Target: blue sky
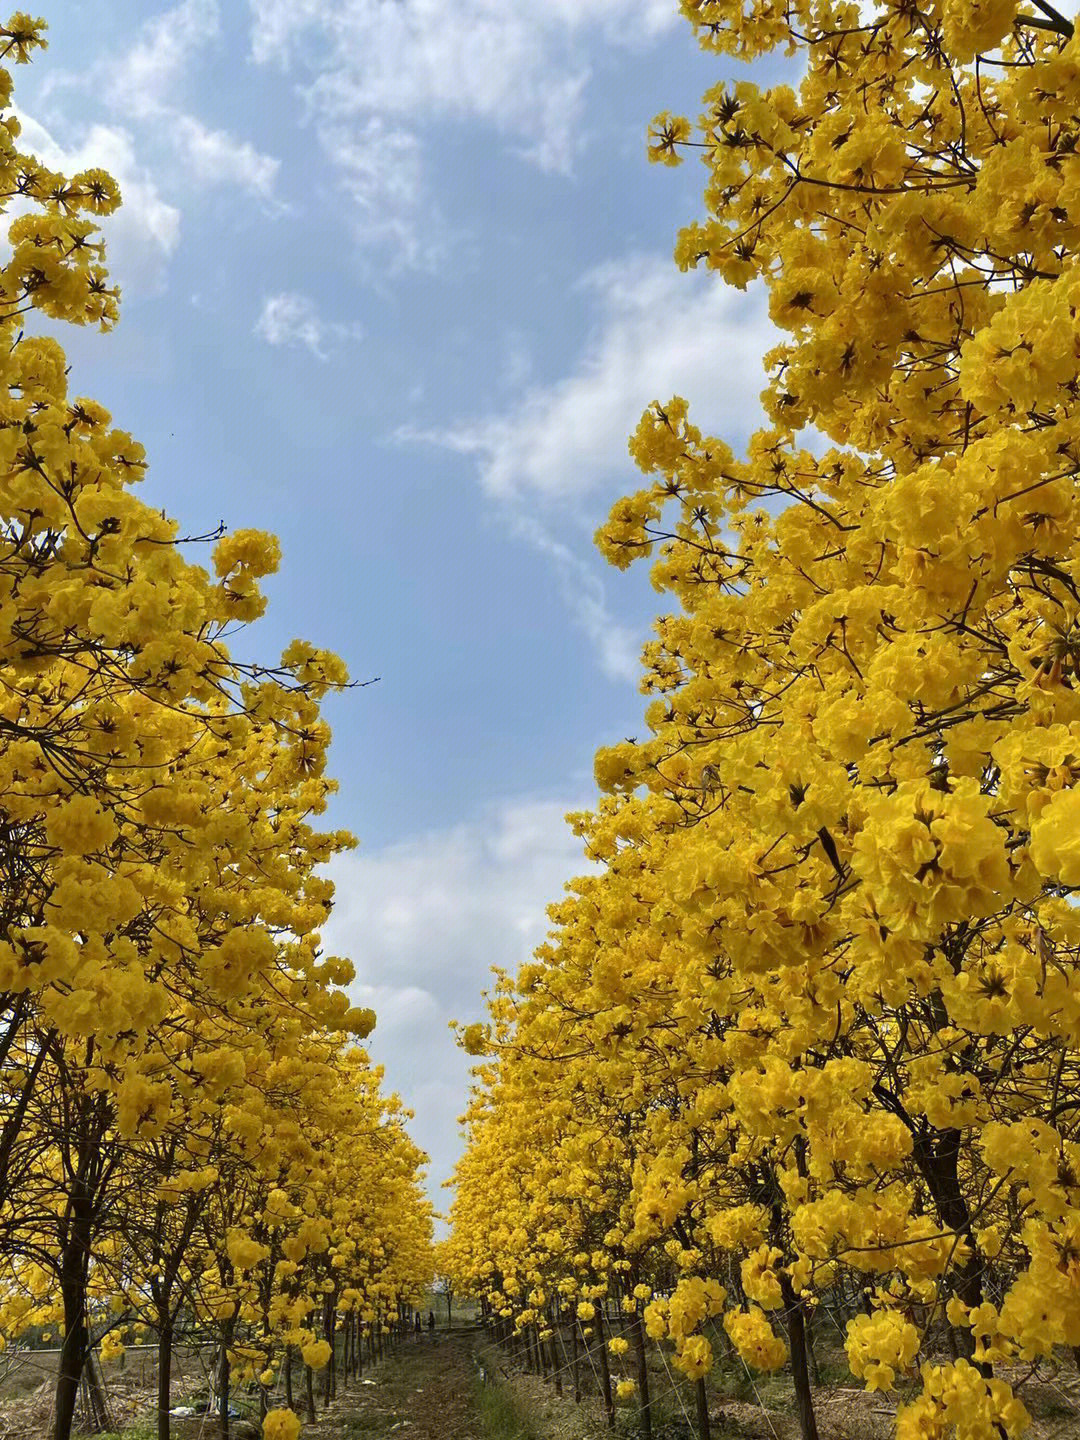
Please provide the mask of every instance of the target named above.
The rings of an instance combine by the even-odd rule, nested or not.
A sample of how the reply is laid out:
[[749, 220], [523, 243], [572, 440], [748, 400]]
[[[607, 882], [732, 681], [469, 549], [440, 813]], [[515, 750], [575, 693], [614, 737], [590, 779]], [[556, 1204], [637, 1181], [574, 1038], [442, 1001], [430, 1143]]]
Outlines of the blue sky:
[[641, 728], [636, 658], [657, 604], [645, 572], [619, 575], [594, 555], [590, 537], [616, 497], [637, 485], [625, 440], [650, 400], [687, 393], [698, 421], [737, 443], [753, 425], [768, 333], [763, 299], [679, 273], [669, 257], [677, 227], [699, 214], [700, 167], [666, 170], [645, 162], [645, 127], [661, 108], [696, 114], [701, 93], [739, 68], [703, 54], [668, 0], [188, 0], [55, 1], [49, 8], [51, 50], [15, 77], [26, 145], [58, 169], [102, 163], [121, 181], [125, 208], [107, 223], [112, 267], [125, 292], [117, 331], [66, 335], [76, 393], [92, 394], [148, 447], [148, 493], [196, 534], [224, 522], [276, 531], [285, 555], [266, 619], [252, 632], [253, 652], [272, 661], [294, 634], [339, 651], [356, 679], [381, 678], [332, 702], [333, 770], [342, 787], [331, 819], [358, 834], [362, 848], [334, 865], [340, 895], [326, 944], [355, 961], [357, 998], [380, 1012], [370, 1050], [417, 1115], [412, 1131], [431, 1154], [435, 1185], [452, 1166], [468, 1077], [446, 1021], [475, 1018], [491, 964], [514, 968], [545, 934], [545, 907], [583, 863], [561, 816], [590, 802], [593, 751]]

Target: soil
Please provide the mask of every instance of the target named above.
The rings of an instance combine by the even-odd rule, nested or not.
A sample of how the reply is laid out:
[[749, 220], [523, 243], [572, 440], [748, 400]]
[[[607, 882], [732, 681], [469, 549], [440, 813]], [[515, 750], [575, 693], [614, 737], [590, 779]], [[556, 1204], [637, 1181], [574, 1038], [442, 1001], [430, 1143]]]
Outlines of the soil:
[[327, 1409], [319, 1409], [316, 1422], [304, 1424], [303, 1440], [381, 1440], [391, 1436], [406, 1440], [480, 1440], [481, 1433], [474, 1406], [479, 1373], [475, 1359], [477, 1335], [471, 1328], [426, 1334], [410, 1339], [359, 1382], [354, 1380]]
[[[517, 1418], [514, 1430], [535, 1440], [612, 1440], [637, 1434], [635, 1404], [619, 1405], [615, 1433], [607, 1429], [594, 1384], [583, 1364], [580, 1377], [581, 1402], [574, 1403], [571, 1367], [562, 1370], [563, 1396], [550, 1381], [525, 1371], [475, 1325], [410, 1336], [375, 1368], [340, 1388], [338, 1398], [325, 1407], [316, 1384], [316, 1419], [304, 1425], [304, 1440], [482, 1440], [487, 1433], [483, 1416], [494, 1409]], [[799, 1440], [787, 1377], [756, 1377], [751, 1397], [718, 1369], [709, 1398], [713, 1440]], [[822, 1440], [887, 1440], [893, 1433], [895, 1399], [840, 1382], [815, 1387], [815, 1406]], [[1074, 1440], [1080, 1433], [1080, 1376], [1070, 1367], [1036, 1380], [1023, 1372], [1009, 1375], [1034, 1417], [1029, 1440]], [[691, 1440], [694, 1436], [692, 1394], [660, 1359], [651, 1374], [654, 1440]], [[38, 1376], [36, 1385], [0, 1400], [0, 1440], [44, 1440], [52, 1412], [52, 1382]], [[135, 1365], [108, 1377], [107, 1390], [115, 1422], [124, 1427], [146, 1423], [153, 1412], [155, 1391]], [[217, 1440], [216, 1420], [202, 1416], [173, 1419], [173, 1440]], [[236, 1419], [232, 1428], [234, 1440], [247, 1440], [260, 1432], [252, 1420]]]

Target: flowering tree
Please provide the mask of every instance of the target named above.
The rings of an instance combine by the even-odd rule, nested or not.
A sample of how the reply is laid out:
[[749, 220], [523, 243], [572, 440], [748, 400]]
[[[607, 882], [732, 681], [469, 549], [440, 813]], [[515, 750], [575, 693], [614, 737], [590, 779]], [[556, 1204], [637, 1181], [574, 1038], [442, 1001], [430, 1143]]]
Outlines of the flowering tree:
[[[649, 736], [600, 753], [601, 805], [576, 823], [606, 870], [552, 914], [558, 929], [498, 1045], [501, 1066], [542, 1036], [564, 1100], [585, 1067], [593, 1088], [635, 1110], [642, 1090], [665, 1117], [633, 1172], [641, 1210], [617, 1245], [654, 1244], [666, 1234], [685, 1276], [647, 1318], [692, 1372], [710, 1358], [695, 1338], [711, 1307], [750, 1366], [783, 1364], [782, 1321], [795, 1363], [803, 1435], [816, 1423], [797, 1353], [800, 1315], [854, 1280], [866, 1312], [849, 1319], [847, 1358], [855, 1376], [887, 1390], [900, 1373], [920, 1376], [897, 1421], [900, 1437], [1021, 1435], [1027, 1412], [995, 1366], [1080, 1342], [1078, 1107], [1080, 512], [1078, 510], [1075, 119], [1079, 73], [1073, 24], [1050, 6], [684, 0], [682, 8], [707, 49], [749, 59], [784, 46], [803, 62], [799, 86], [717, 85], [697, 121], [659, 116], [650, 134], [653, 159], [706, 166], [705, 216], [680, 233], [679, 264], [765, 287], [781, 335], [766, 359], [764, 426], [737, 457], [721, 438], [702, 434], [685, 399], [651, 405], [630, 445], [647, 486], [615, 505], [599, 543], [619, 567], [654, 554], [653, 582], [674, 606], [646, 648]], [[723, 1302], [683, 1302], [718, 1276], [718, 1251], [740, 1267]]]
[[[0, 1329], [3, 1339], [42, 1319], [63, 1327], [53, 1435], [67, 1440], [91, 1343], [102, 1338], [115, 1353], [120, 1329], [144, 1315], [156, 1326], [162, 1356], [159, 1435], [168, 1435], [169, 1343], [182, 1306], [219, 1327], [221, 1388], [235, 1361], [244, 1375], [283, 1344], [278, 1302], [286, 1273], [276, 1268], [277, 1203], [312, 1204], [315, 1191], [334, 1222], [320, 1245], [334, 1274], [413, 1294], [427, 1275], [430, 1209], [417, 1190], [422, 1155], [411, 1145], [365, 1056], [345, 1044], [370, 1032], [375, 1016], [348, 1003], [349, 962], [322, 954], [321, 935], [334, 890], [318, 869], [354, 841], [317, 827], [335, 785], [325, 774], [329, 732], [319, 702], [348, 681], [338, 657], [296, 640], [273, 666], [237, 663], [224, 637], [264, 613], [259, 581], [278, 566], [277, 540], [251, 528], [211, 536], [210, 571], [186, 559], [178, 524], [136, 498], [146, 455], [96, 402], [69, 395], [66, 356], [56, 339], [25, 334], [34, 316], [110, 329], [119, 315], [96, 222], [121, 203], [116, 184], [98, 169], [63, 177], [20, 149], [9, 71], [0, 68], [0, 210], [18, 203], [0, 279]], [[0, 28], [0, 58], [21, 64], [44, 45], [44, 23], [19, 12]], [[361, 1226], [353, 1187], [379, 1164], [393, 1177], [370, 1223]], [[329, 1277], [307, 1273], [292, 1286], [320, 1314], [314, 1327], [292, 1327], [306, 1344], [332, 1325], [339, 1280], [331, 1283], [329, 1321], [308, 1293]], [[294, 1437], [300, 1423], [285, 1410], [267, 1420], [267, 1434]]]

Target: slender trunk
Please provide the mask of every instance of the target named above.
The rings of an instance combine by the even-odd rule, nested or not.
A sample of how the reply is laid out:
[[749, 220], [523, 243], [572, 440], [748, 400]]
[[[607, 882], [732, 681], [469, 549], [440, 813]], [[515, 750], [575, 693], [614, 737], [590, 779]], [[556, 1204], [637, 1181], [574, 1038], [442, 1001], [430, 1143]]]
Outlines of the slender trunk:
[[80, 1384], [86, 1359], [87, 1337], [85, 1325], [86, 1281], [90, 1242], [91, 1224], [87, 1206], [76, 1196], [67, 1230], [61, 1261], [61, 1293], [64, 1312], [65, 1333], [59, 1363], [55, 1394], [54, 1440], [70, 1440]]
[[323, 1398], [324, 1408], [328, 1408], [335, 1395], [336, 1367], [335, 1321], [336, 1315], [329, 1296], [325, 1302], [324, 1315], [324, 1337], [331, 1347], [329, 1360], [325, 1372], [323, 1391]]
[[171, 1369], [173, 1334], [172, 1320], [162, 1315], [159, 1325], [157, 1351], [157, 1440], [170, 1440]]
[[553, 1369], [553, 1377], [557, 1396], [561, 1397], [563, 1393], [562, 1377], [565, 1366], [565, 1356], [563, 1352], [560, 1319], [554, 1305], [549, 1315], [549, 1328], [551, 1332], [550, 1346]]
[[[970, 1211], [959, 1180], [960, 1132], [952, 1128], [936, 1132], [932, 1137], [915, 1137], [913, 1155], [930, 1192], [940, 1222], [963, 1237], [969, 1248], [969, 1254], [963, 1265], [957, 1268], [953, 1285], [956, 1295], [972, 1310], [983, 1301], [982, 1273], [984, 1262], [973, 1233]], [[954, 1341], [961, 1356], [973, 1363], [985, 1379], [993, 1376], [990, 1364], [974, 1362], [974, 1333], [967, 1326], [953, 1326]]]
[[229, 1420], [230, 1380], [231, 1376], [228, 1345], [231, 1337], [232, 1325], [230, 1321], [223, 1329], [219, 1351], [218, 1362], [218, 1428], [220, 1440], [229, 1440]]
[[305, 1364], [305, 1375], [306, 1395], [308, 1419], [309, 1423], [314, 1423], [316, 1417], [315, 1402], [313, 1384], [313, 1372], [311, 1366]]
[[644, 1330], [636, 1307], [630, 1318], [630, 1325], [636, 1359], [637, 1379], [640, 1409], [640, 1432], [644, 1440], [651, 1440], [652, 1422], [648, 1372]]
[[612, 1390], [604, 1323], [603, 1301], [597, 1304], [595, 1330], [599, 1360], [602, 1395], [607, 1427], [613, 1430], [615, 1422], [614, 1400]]
[[711, 1440], [711, 1434], [707, 1386], [704, 1378], [698, 1378], [695, 1387], [698, 1440]]
[[293, 1409], [293, 1393], [292, 1372], [293, 1350], [292, 1345], [287, 1345], [285, 1353], [284, 1364], [285, 1401], [287, 1408]]
[[805, 1308], [796, 1295], [787, 1274], [781, 1273], [780, 1280], [782, 1297], [788, 1317], [787, 1322], [795, 1396], [795, 1406], [802, 1440], [818, 1440], [818, 1435], [808, 1363], [808, 1348], [806, 1340]]
[[804, 1314], [804, 1318], [806, 1342], [814, 1385], [820, 1387], [822, 1383], [820, 1367], [816, 1347], [814, 1319], [814, 1312], [807, 1310]]
[[104, 1433], [113, 1430], [101, 1377], [92, 1352], [89, 1348], [89, 1334], [88, 1347], [84, 1372], [92, 1426], [97, 1433]]
[[574, 1391], [574, 1400], [576, 1404], [580, 1404], [581, 1400], [580, 1375], [579, 1366], [578, 1320], [572, 1315], [570, 1323], [572, 1364], [572, 1375]]

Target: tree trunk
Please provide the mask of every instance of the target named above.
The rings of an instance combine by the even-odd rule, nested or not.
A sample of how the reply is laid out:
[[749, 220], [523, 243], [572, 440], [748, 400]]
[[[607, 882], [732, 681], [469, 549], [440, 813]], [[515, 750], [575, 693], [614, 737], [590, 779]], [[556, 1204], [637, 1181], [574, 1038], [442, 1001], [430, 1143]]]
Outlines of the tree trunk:
[[572, 1316], [570, 1323], [571, 1339], [572, 1373], [575, 1403], [580, 1404], [581, 1396], [579, 1362], [578, 1323], [576, 1317]]
[[652, 1428], [651, 1406], [644, 1330], [636, 1307], [630, 1318], [630, 1323], [636, 1360], [637, 1380], [640, 1409], [640, 1432], [644, 1440], [651, 1440]]
[[89, 1404], [92, 1433], [106, 1433], [114, 1429], [110, 1418], [107, 1401], [101, 1377], [90, 1346], [88, 1333], [88, 1347], [84, 1369], [84, 1376]]
[[323, 1397], [324, 1408], [328, 1408], [336, 1392], [336, 1371], [335, 1312], [329, 1296], [325, 1302], [324, 1315], [324, 1336], [331, 1349], [324, 1376]]
[[170, 1440], [171, 1369], [173, 1330], [171, 1322], [163, 1319], [159, 1325], [157, 1352], [157, 1440]]
[[220, 1440], [229, 1440], [230, 1365], [228, 1349], [228, 1344], [232, 1328], [230, 1323], [222, 1333], [218, 1359], [218, 1428]]
[[[932, 1137], [915, 1136], [913, 1155], [930, 1192], [940, 1223], [963, 1236], [970, 1250], [969, 1256], [957, 1270], [953, 1288], [957, 1296], [970, 1308], [978, 1306], [983, 1299], [982, 1274], [984, 1262], [973, 1233], [970, 1211], [959, 1181], [960, 1131], [951, 1128], [939, 1131]], [[992, 1377], [992, 1366], [974, 1361], [975, 1342], [973, 1332], [966, 1326], [952, 1326], [955, 1342], [961, 1356], [973, 1364], [986, 1379]]]
[[615, 1422], [615, 1413], [605, 1333], [603, 1305], [601, 1301], [596, 1311], [595, 1331], [598, 1341], [601, 1387], [607, 1427], [613, 1430]]
[[698, 1378], [695, 1387], [698, 1440], [711, 1440], [711, 1434], [707, 1386], [704, 1378]]
[[780, 1279], [781, 1293], [788, 1316], [787, 1327], [789, 1337], [795, 1396], [795, 1406], [802, 1440], [818, 1440], [818, 1436], [809, 1371], [804, 1306], [795, 1293], [788, 1276], [781, 1272]]
[[812, 1376], [814, 1385], [820, 1387], [822, 1383], [820, 1366], [817, 1354], [813, 1311], [804, 1310], [804, 1323], [806, 1342], [809, 1357]]
[[284, 1365], [285, 1400], [287, 1408], [293, 1409], [293, 1393], [292, 1372], [293, 1346], [288, 1345], [285, 1352]]
[[309, 1423], [314, 1423], [316, 1417], [315, 1402], [313, 1384], [313, 1372], [311, 1366], [305, 1363], [305, 1373], [306, 1395], [308, 1418]]
[[83, 1197], [75, 1196], [61, 1259], [61, 1289], [65, 1329], [56, 1382], [54, 1440], [70, 1440], [80, 1384], [86, 1359], [87, 1337], [85, 1324], [86, 1282], [91, 1230], [90, 1214]]

